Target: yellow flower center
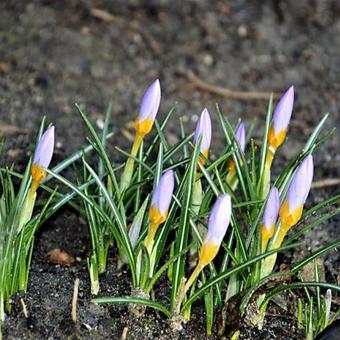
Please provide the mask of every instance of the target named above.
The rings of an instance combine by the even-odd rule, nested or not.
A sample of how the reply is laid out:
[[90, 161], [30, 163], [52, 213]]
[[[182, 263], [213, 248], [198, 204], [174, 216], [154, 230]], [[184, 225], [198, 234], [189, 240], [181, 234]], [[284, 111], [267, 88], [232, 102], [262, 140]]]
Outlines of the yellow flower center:
[[273, 125], [272, 125], [269, 130], [268, 137], [268, 143], [270, 148], [271, 146], [275, 150], [282, 144], [286, 136], [286, 129], [281, 130], [279, 133], [275, 134], [274, 127]]
[[150, 209], [149, 217], [152, 224], [154, 224], [158, 225], [162, 223], [166, 220], [167, 216], [167, 212], [163, 215], [162, 215], [157, 207], [153, 206]]
[[289, 206], [288, 199], [285, 199], [285, 200], [282, 205], [279, 213], [282, 224], [288, 228], [288, 229], [293, 226], [300, 220], [303, 210], [303, 206], [302, 204], [298, 206], [291, 212]]
[[202, 246], [202, 247], [200, 252], [199, 263], [204, 266], [208, 264], [214, 259], [217, 254], [220, 246], [213, 242], [205, 242]]
[[138, 118], [138, 116], [135, 121], [134, 126], [136, 133], [143, 138], [146, 135], [151, 131], [153, 124], [153, 120], [149, 119], [145, 119], [142, 121], [141, 122]]

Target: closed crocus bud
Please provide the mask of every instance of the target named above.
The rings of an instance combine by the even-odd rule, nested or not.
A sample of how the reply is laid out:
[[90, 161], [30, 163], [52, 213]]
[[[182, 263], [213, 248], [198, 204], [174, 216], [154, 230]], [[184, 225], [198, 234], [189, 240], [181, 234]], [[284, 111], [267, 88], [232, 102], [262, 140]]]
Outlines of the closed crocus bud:
[[[241, 122], [235, 134], [235, 137], [242, 153], [244, 152], [246, 143], [246, 131], [244, 123]], [[230, 176], [234, 176], [236, 172], [234, 160], [233, 162], [232, 158], [229, 162], [229, 166]], [[238, 145], [235, 143], [234, 147], [237, 149], [238, 149]], [[237, 153], [238, 155], [238, 150]]]
[[32, 176], [33, 180], [39, 183], [46, 177], [46, 172], [45, 170], [49, 165], [51, 161], [54, 149], [54, 135], [55, 127], [51, 125], [45, 132], [42, 136], [39, 142], [35, 152], [33, 163], [31, 171]]
[[278, 215], [279, 211], [279, 193], [277, 188], [273, 187], [271, 190], [265, 207], [261, 225], [262, 243], [262, 250], [264, 251], [267, 245], [269, 239], [273, 236]]
[[208, 231], [200, 252], [200, 256], [199, 263], [202, 267], [208, 264], [214, 259], [217, 254], [230, 222], [231, 216], [231, 198], [228, 194], [224, 194], [218, 198], [214, 205], [209, 218], [208, 225]]
[[282, 144], [285, 138], [287, 130], [288, 125], [290, 121], [292, 113], [294, 101], [294, 88], [292, 85], [285, 93], [281, 98], [276, 107], [273, 115], [272, 124], [269, 131], [268, 138], [268, 143], [270, 148], [273, 148], [272, 153], [275, 153], [276, 149]]
[[240, 146], [241, 151], [244, 152], [245, 148], [246, 140], [246, 131], [244, 123], [241, 122], [237, 130], [235, 135], [236, 139]]
[[142, 99], [139, 115], [137, 117], [135, 121], [135, 129], [138, 136], [143, 137], [148, 134], [151, 130], [160, 105], [161, 92], [160, 83], [157, 78], [148, 88], [145, 93]]
[[287, 228], [291, 227], [297, 223], [301, 217], [303, 209], [304, 204], [307, 198], [308, 194], [310, 190], [313, 177], [313, 172], [314, 168], [313, 163], [313, 159], [311, 155], [310, 155], [305, 158], [301, 164], [297, 169], [289, 185], [287, 195], [280, 209], [280, 217], [283, 227]]
[[174, 172], [171, 170], [167, 170], [162, 176], [154, 192], [152, 199], [150, 211], [150, 219], [151, 223], [159, 225], [165, 221], [167, 217], [168, 211], [171, 201], [174, 188]]
[[194, 144], [198, 143], [199, 138], [201, 137], [200, 151], [203, 155], [205, 157], [200, 157], [199, 160], [200, 164], [203, 165], [205, 164], [205, 158], [207, 158], [208, 157], [211, 141], [212, 130], [211, 121], [210, 115], [206, 107], [202, 112], [200, 117], [196, 125], [196, 127], [193, 142]]

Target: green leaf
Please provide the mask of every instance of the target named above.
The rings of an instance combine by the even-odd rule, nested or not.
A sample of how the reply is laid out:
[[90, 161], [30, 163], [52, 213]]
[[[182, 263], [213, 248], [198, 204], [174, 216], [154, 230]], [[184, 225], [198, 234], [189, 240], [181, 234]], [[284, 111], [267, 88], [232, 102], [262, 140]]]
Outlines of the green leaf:
[[150, 307], [163, 313], [166, 317], [170, 318], [171, 316], [171, 312], [163, 305], [159, 303], [152, 300], [142, 299], [144, 298], [130, 297], [100, 297], [102, 298], [97, 298], [92, 300], [93, 303], [98, 304], [105, 304], [109, 303], [120, 304], [138, 304]]

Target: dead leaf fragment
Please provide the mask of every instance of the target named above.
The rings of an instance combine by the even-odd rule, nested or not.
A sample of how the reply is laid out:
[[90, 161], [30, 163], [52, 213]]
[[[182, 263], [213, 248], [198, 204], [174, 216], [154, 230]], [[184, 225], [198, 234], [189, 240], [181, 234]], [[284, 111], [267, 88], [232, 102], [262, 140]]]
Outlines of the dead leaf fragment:
[[58, 264], [68, 266], [74, 265], [75, 261], [74, 257], [73, 257], [65, 251], [60, 249], [61, 248], [57, 248], [50, 250], [47, 254], [47, 261], [52, 264]]

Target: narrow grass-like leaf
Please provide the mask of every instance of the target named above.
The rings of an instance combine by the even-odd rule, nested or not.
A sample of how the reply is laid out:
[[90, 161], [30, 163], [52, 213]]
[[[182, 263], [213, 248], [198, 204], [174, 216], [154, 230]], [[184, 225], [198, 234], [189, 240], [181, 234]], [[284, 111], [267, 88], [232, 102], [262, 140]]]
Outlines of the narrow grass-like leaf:
[[306, 265], [310, 262], [312, 261], [323, 254], [335, 248], [340, 247], [340, 240], [338, 240], [334, 242], [324, 247], [323, 247], [316, 251], [306, 258], [297, 263], [292, 269], [293, 274], [294, 273], [296, 273], [299, 271]]
[[[184, 180], [185, 182], [185, 193], [183, 197], [183, 200], [180, 218], [179, 228], [177, 232], [175, 247], [175, 253], [180, 253], [187, 245], [188, 241], [188, 237], [190, 226], [190, 214], [192, 199], [193, 184], [194, 184], [196, 170], [200, 144], [201, 142], [201, 137], [199, 141], [195, 146], [192, 158], [190, 165], [188, 169], [187, 176]], [[172, 283], [171, 298], [171, 308], [175, 307], [174, 306], [177, 293], [181, 280], [184, 275], [185, 257], [181, 256], [174, 264], [173, 271]]]
[[152, 308], [161, 312], [167, 317], [170, 318], [171, 316], [171, 312], [163, 305], [155, 301], [141, 298], [133, 297], [100, 297], [102, 298], [97, 298], [92, 300], [93, 303], [98, 304], [105, 304], [109, 303], [120, 304], [128, 304], [126, 303], [138, 304], [146, 306]]
[[182, 306], [182, 310], [184, 310], [196, 300], [204, 294], [205, 290], [213, 286], [226, 279], [232, 275], [250, 267], [250, 266], [263, 259], [273, 254], [289, 249], [293, 248], [297, 246], [297, 244], [293, 244], [286, 246], [275, 249], [259, 255], [239, 265], [235, 266], [231, 269], [221, 273], [215, 277], [214, 277], [196, 291]]

